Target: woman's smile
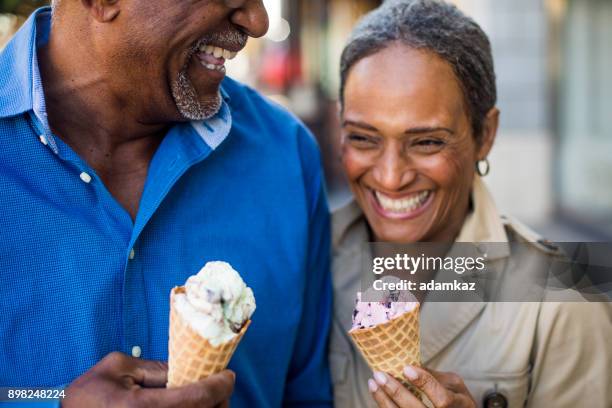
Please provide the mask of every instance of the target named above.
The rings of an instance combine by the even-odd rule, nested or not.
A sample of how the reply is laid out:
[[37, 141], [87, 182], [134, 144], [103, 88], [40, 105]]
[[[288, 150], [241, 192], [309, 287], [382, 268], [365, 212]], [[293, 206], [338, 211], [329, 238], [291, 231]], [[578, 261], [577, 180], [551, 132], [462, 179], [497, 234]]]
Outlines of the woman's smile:
[[370, 202], [375, 211], [382, 217], [399, 220], [406, 220], [416, 218], [425, 212], [430, 206], [433, 200], [435, 194], [433, 190], [423, 190], [400, 195], [394, 194], [386, 194], [378, 190], [368, 189], [368, 193], [370, 197]]

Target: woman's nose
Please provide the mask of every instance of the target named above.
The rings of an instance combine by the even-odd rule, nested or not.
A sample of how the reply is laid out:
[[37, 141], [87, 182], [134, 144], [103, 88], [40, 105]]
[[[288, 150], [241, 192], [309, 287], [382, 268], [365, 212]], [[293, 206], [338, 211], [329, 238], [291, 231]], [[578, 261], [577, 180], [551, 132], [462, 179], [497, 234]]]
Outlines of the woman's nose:
[[262, 0], [224, 0], [225, 5], [235, 10], [233, 10], [231, 18], [232, 23], [238, 26], [247, 34], [252, 37], [257, 38], [265, 35], [268, 30], [269, 24], [268, 14], [267, 13]]
[[385, 189], [387, 191], [398, 191], [410, 184], [416, 177], [416, 172], [409, 164], [409, 159], [404, 158], [399, 152], [387, 152], [380, 157], [374, 168], [373, 173], [374, 178], [380, 187]]

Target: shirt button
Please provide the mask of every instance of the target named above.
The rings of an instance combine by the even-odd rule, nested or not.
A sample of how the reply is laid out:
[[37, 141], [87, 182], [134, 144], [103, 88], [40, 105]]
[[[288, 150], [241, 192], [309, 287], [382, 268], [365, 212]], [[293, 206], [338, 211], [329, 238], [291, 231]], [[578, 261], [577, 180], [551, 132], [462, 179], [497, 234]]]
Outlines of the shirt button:
[[80, 175], [81, 180], [86, 183], [90, 183], [92, 179], [90, 175], [87, 173], [86, 172], [82, 172]]
[[142, 352], [141, 347], [137, 346], [133, 346], [131, 352], [131, 353], [133, 357], [138, 358], [140, 357]]
[[132, 248], [129, 254], [129, 259], [132, 260], [135, 258], [135, 250]]
[[47, 139], [45, 135], [40, 135], [39, 138], [42, 144], [46, 146], [48, 144]]

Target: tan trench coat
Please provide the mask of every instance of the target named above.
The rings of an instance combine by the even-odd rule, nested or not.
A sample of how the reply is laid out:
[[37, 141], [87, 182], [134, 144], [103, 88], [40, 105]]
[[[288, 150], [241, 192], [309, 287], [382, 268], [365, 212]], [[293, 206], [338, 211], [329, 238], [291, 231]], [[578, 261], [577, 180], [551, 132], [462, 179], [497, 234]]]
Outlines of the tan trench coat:
[[[509, 407], [571, 407], [612, 408], [612, 307], [610, 303], [555, 303], [547, 302], [511, 303], [425, 303], [421, 307], [421, 352], [423, 365], [436, 370], [454, 372], [462, 377], [480, 407], [487, 392], [495, 389], [507, 399]], [[333, 264], [334, 310], [329, 355], [336, 407], [376, 407], [367, 389], [367, 380], [373, 376], [371, 371], [348, 336], [355, 297], [360, 285], [360, 253], [363, 243], [369, 240], [365, 217], [353, 201], [333, 214], [334, 256]], [[467, 218], [457, 240], [463, 242], [508, 242], [515, 239], [530, 242], [529, 247], [540, 255], [559, 256], [557, 249], [537, 242], [539, 237], [518, 223], [499, 216], [484, 183], [477, 178], [472, 193], [473, 211]], [[532, 270], [536, 267], [529, 256], [513, 257], [509, 247], [491, 256], [505, 261], [507, 272]]]

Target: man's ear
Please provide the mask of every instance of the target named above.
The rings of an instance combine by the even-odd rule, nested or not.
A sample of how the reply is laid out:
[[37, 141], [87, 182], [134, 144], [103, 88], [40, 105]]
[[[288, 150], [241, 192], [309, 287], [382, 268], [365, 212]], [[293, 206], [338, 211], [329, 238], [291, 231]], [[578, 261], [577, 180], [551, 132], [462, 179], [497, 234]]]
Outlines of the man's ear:
[[499, 119], [500, 113], [498, 109], [494, 107], [487, 114], [484, 121], [482, 131], [480, 142], [477, 153], [477, 160], [480, 161], [486, 159], [490, 152], [495, 140], [499, 124]]
[[113, 21], [119, 14], [120, 10], [120, 0], [81, 0], [82, 4], [88, 9], [95, 20], [101, 23], [105, 23]]

